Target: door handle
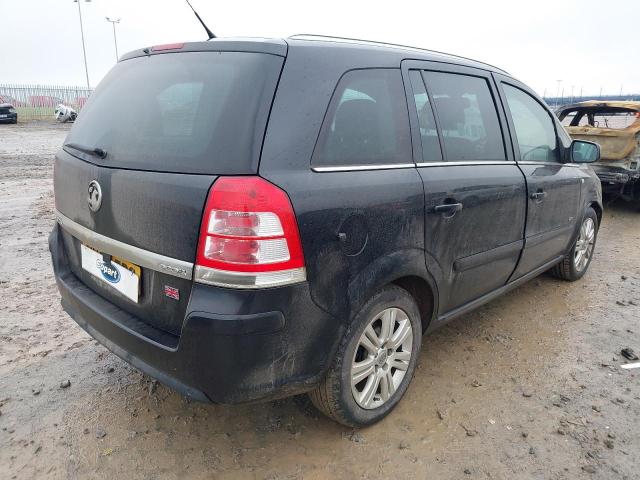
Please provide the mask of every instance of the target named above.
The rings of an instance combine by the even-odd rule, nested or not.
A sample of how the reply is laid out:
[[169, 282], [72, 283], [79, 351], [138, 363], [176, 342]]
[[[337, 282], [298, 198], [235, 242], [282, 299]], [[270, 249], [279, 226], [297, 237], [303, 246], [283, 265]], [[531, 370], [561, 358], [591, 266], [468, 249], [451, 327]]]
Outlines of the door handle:
[[463, 203], [452, 203], [450, 204], [444, 204], [435, 206], [433, 209], [435, 213], [441, 214], [446, 217], [450, 217], [454, 215], [463, 209]]
[[541, 201], [546, 197], [547, 193], [541, 190], [537, 190], [539, 191], [530, 194], [530, 198], [533, 200]]

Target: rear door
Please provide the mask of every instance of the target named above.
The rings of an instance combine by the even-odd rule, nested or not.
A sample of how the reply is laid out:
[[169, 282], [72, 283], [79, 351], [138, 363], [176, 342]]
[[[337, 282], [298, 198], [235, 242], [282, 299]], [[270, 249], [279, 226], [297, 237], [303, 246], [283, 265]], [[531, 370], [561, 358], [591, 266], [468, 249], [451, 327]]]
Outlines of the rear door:
[[269, 171], [268, 178], [286, 190], [295, 208], [302, 239], [311, 293], [315, 301], [324, 308], [339, 315], [352, 305], [368, 300], [370, 280], [378, 281], [381, 276], [395, 275], [400, 268], [415, 269], [410, 265], [398, 265], [400, 259], [414, 258], [422, 260], [421, 251], [423, 240], [423, 198], [422, 183], [412, 161], [411, 138], [401, 72], [396, 68], [351, 69], [334, 80], [323, 81], [320, 87], [332, 94], [329, 104], [317, 101], [317, 83], [308, 82], [295, 90], [287, 88], [285, 95], [302, 96], [301, 102], [293, 97], [285, 98], [284, 121], [287, 127], [279, 129], [300, 139], [309, 132], [303, 121], [291, 131], [291, 103], [296, 105], [296, 114], [312, 118], [313, 108], [323, 121], [311, 157], [311, 167], [300, 171], [300, 163], [287, 169]]
[[561, 163], [564, 146], [561, 141], [558, 122], [546, 106], [523, 84], [507, 77], [496, 75], [514, 139], [514, 148], [518, 165], [526, 176], [528, 199], [525, 246], [522, 258], [514, 275], [515, 279], [539, 267], [565, 253], [574, 234], [579, 210], [582, 173], [576, 164]]
[[[209, 189], [218, 175], [243, 175], [256, 173], [267, 117], [283, 62], [283, 56], [249, 51], [188, 51], [215, 46], [195, 44], [173, 53], [163, 52], [121, 60], [102, 81], [87, 103], [65, 141], [63, 149], [56, 155], [54, 181], [56, 209], [63, 229], [66, 251], [73, 272], [90, 288], [121, 308], [154, 326], [178, 335], [191, 286], [191, 265], [195, 258], [202, 213]], [[139, 275], [139, 291], [124, 295], [117, 289], [118, 276], [103, 279], [95, 269], [91, 272], [82, 244], [101, 253], [117, 254], [118, 258], [102, 257], [101, 269], [108, 274], [119, 260]], [[91, 263], [101, 262], [91, 253]]]
[[409, 98], [415, 149], [414, 153], [425, 190], [425, 247], [427, 251], [429, 268], [439, 279], [440, 313], [446, 313], [505, 284], [514, 270], [522, 249], [526, 207], [525, 180], [514, 160], [508, 140], [504, 115], [496, 103], [497, 93], [490, 73], [481, 70], [432, 62], [404, 61], [403, 68]]

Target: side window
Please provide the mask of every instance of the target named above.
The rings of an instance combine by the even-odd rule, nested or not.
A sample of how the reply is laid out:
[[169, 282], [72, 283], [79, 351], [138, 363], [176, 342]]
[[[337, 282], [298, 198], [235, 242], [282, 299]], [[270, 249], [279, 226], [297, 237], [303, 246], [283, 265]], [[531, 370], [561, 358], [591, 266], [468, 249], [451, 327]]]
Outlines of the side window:
[[314, 152], [312, 162], [312, 166], [333, 166], [374, 165], [413, 163], [411, 151], [410, 135], [406, 102], [400, 71], [395, 69], [352, 70], [342, 77], [331, 100]]
[[422, 162], [434, 162], [441, 161], [442, 157], [438, 137], [433, 111], [424, 84], [420, 71], [412, 70], [409, 73], [410, 80], [418, 117], [422, 147]]
[[502, 84], [505, 93], [515, 129], [520, 152], [521, 160], [526, 161], [553, 162], [558, 161], [558, 152], [556, 134], [553, 121], [550, 115], [532, 96], [517, 88], [507, 84]]
[[506, 160], [501, 130], [493, 98], [487, 81], [483, 78], [466, 75], [435, 72], [425, 72], [425, 78], [435, 104], [435, 109], [442, 135], [445, 153], [448, 161], [477, 161]]

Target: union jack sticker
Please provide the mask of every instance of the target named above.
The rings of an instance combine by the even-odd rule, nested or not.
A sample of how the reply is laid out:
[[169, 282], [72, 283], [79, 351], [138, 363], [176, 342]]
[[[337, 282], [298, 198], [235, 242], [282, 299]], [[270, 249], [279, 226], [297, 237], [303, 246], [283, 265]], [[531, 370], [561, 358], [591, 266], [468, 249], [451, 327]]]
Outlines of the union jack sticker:
[[165, 285], [164, 288], [164, 295], [175, 300], [179, 300], [180, 298], [180, 294], [179, 289], [169, 286]]

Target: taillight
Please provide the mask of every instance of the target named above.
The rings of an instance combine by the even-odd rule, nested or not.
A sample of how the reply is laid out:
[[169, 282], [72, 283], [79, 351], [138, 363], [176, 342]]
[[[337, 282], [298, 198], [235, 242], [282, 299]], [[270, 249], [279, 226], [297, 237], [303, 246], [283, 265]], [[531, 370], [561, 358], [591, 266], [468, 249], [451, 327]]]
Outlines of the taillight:
[[213, 184], [207, 199], [201, 227], [196, 261], [195, 278], [198, 282], [236, 288], [263, 288], [299, 282], [306, 279], [301, 241], [293, 208], [286, 193], [278, 187], [259, 177], [221, 177]]

